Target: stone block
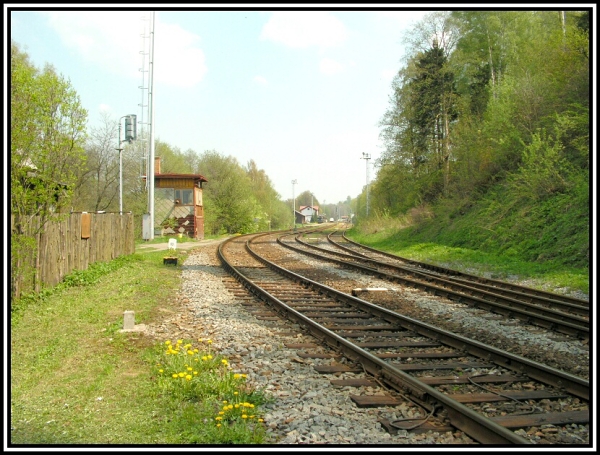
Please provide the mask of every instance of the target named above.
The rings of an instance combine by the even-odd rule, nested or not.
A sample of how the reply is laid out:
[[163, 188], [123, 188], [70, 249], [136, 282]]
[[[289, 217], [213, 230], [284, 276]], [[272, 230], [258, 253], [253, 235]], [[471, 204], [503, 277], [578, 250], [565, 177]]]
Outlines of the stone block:
[[123, 330], [133, 330], [135, 326], [135, 315], [134, 311], [125, 311], [124, 314], [124, 321]]

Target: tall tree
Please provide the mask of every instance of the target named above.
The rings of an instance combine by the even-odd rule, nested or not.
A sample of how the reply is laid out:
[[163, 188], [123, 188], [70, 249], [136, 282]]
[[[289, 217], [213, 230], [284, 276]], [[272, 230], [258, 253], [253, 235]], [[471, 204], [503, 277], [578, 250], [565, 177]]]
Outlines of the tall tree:
[[158, 139], [155, 142], [155, 157], [160, 157], [161, 173], [193, 173], [194, 165], [198, 165], [196, 160], [188, 161], [186, 158], [187, 155], [181, 152], [180, 149]]
[[296, 209], [297, 209], [301, 206], [318, 206], [319, 202], [317, 198], [315, 197], [313, 193], [307, 190], [303, 192], [296, 196]]
[[116, 140], [118, 133], [117, 122], [106, 113], [102, 113], [100, 126], [91, 129], [85, 147], [87, 157], [85, 168], [80, 175], [76, 186], [73, 207], [75, 211], [93, 211], [117, 209], [116, 204], [119, 193], [119, 156], [116, 150]]
[[248, 233], [256, 230], [258, 221], [262, 214], [260, 207], [252, 193], [252, 184], [245, 170], [233, 156], [226, 157], [215, 151], [206, 151], [201, 155], [199, 165], [202, 174], [207, 178], [208, 182], [204, 187], [203, 196], [205, 211], [205, 228], [212, 234], [237, 233]]
[[262, 230], [266, 230], [272, 227], [280, 226], [282, 221], [281, 216], [281, 205], [280, 196], [273, 187], [272, 183], [265, 171], [259, 168], [254, 160], [250, 160], [247, 166], [246, 170], [252, 186], [252, 192], [261, 208], [262, 214], [257, 218], [258, 222], [258, 228]]
[[[380, 124], [383, 128], [381, 136], [384, 141], [386, 149], [382, 156], [381, 164], [395, 166], [399, 172], [410, 172], [413, 178], [423, 179], [425, 192], [435, 195], [435, 191], [446, 192], [449, 186], [451, 154], [451, 128], [457, 117], [457, 96], [454, 73], [448, 63], [448, 57], [454, 48], [458, 39], [458, 28], [449, 13], [437, 12], [428, 15], [408, 33], [405, 40], [411, 47], [405, 68], [401, 69], [392, 84], [393, 94], [390, 100], [391, 107], [385, 114]], [[442, 176], [439, 186], [434, 175]]]
[[77, 179], [76, 171], [85, 164], [84, 144], [87, 113], [81, 106], [79, 97], [68, 81], [56, 73], [52, 66], [47, 65], [42, 71], [38, 71], [29, 61], [28, 56], [19, 50], [18, 46], [12, 42], [11, 49], [11, 207], [12, 214], [20, 217], [41, 216], [46, 219], [70, 204], [73, 188]]
[[453, 73], [447, 70], [447, 61], [443, 49], [439, 47], [435, 39], [431, 48], [416, 58], [416, 75], [411, 81], [410, 87], [411, 93], [410, 101], [414, 117], [412, 119], [417, 128], [417, 143], [422, 155], [428, 157], [428, 161], [433, 161], [435, 168], [440, 169], [448, 165], [450, 150], [449, 144], [450, 134], [450, 123], [456, 118], [454, 78]]

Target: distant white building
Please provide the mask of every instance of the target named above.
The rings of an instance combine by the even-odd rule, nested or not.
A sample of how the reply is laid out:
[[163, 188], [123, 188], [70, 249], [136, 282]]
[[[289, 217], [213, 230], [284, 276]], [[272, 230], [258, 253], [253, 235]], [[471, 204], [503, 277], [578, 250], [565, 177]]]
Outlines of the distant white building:
[[302, 216], [303, 221], [302, 222], [303, 224], [307, 223], [316, 222], [319, 210], [319, 206], [300, 206], [300, 207], [298, 211]]

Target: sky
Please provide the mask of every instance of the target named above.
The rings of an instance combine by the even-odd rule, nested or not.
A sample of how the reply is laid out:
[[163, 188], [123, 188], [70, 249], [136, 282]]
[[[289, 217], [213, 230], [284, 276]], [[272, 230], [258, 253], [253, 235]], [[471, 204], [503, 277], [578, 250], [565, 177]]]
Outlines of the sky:
[[150, 117], [148, 108], [149, 68], [153, 56], [154, 138], [184, 151], [191, 149], [198, 153], [210, 150], [236, 158], [243, 167], [252, 160], [265, 172], [284, 201], [307, 190], [321, 203], [334, 203], [358, 196], [368, 181], [372, 182], [376, 174], [375, 162], [382, 152], [379, 123], [389, 106], [392, 77], [402, 68], [405, 52], [402, 42], [403, 35], [429, 12], [421, 5], [397, 4], [371, 5], [335, 5], [338, 10], [315, 7], [308, 11], [300, 11], [305, 5], [285, 4], [278, 9], [271, 5], [250, 4], [234, 7], [221, 4], [212, 5], [212, 10], [191, 9], [189, 5], [154, 5], [154, 55], [149, 54], [152, 11], [139, 10], [137, 5], [94, 5], [51, 6], [19, 5], [17, 10], [5, 11], [5, 28], [38, 69], [49, 63], [70, 82], [88, 111], [88, 128], [100, 126], [103, 111], [116, 120], [131, 113], [137, 115], [138, 129], [146, 128]]

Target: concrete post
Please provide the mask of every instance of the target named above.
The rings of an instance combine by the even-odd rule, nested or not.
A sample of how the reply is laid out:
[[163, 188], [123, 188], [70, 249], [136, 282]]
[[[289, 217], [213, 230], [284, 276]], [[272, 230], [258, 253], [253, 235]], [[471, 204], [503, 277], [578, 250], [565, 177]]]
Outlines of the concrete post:
[[135, 325], [135, 315], [134, 311], [125, 311], [124, 314], [124, 322], [123, 329], [126, 330], [133, 330]]

